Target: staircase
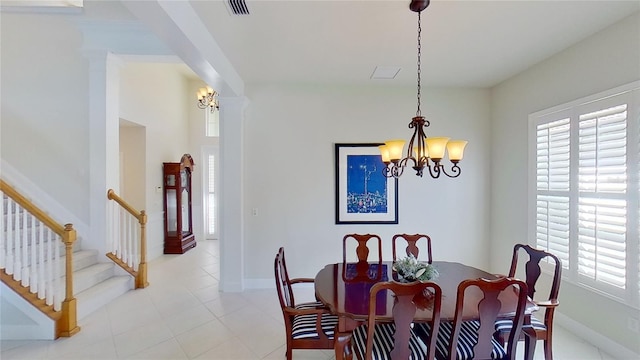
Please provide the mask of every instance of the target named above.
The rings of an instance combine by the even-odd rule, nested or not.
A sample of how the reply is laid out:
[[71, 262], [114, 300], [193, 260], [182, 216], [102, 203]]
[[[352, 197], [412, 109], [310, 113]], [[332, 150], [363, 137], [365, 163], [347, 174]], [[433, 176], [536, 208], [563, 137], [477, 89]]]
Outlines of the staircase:
[[80, 320], [111, 301], [130, 290], [134, 289], [134, 278], [130, 275], [121, 270], [112, 262], [99, 262], [100, 258], [106, 259], [105, 255], [100, 256], [97, 250], [80, 250], [74, 252], [73, 256], [74, 282], [74, 294], [77, 300], [77, 315]]
[[[20, 220], [28, 212], [21, 209], [18, 211], [7, 205], [10, 201], [7, 195], [3, 192], [3, 214], [0, 234], [2, 238], [0, 244], [1, 267], [0, 272], [3, 276], [3, 282], [12, 280], [8, 272], [12, 272], [15, 280], [39, 275], [43, 278], [53, 279], [61, 275], [60, 281], [50, 280], [46, 284], [53, 283], [65, 284], [65, 244], [58, 238], [47, 240], [49, 236], [43, 235], [41, 228], [44, 224], [35, 220]], [[121, 295], [136, 287], [134, 277], [97, 250], [82, 249], [79, 240], [73, 243], [71, 267], [73, 271], [73, 296], [76, 300], [74, 317], [80, 320]], [[3, 286], [0, 295], [3, 310], [0, 314], [0, 340], [56, 339], [55, 320], [43, 314], [42, 306], [33, 305], [7, 286]], [[60, 299], [64, 298], [64, 288], [52, 290], [56, 298], [53, 309], [59, 308]], [[43, 246], [44, 250], [33, 250], [49, 241], [54, 241], [57, 248]], [[45, 269], [48, 274], [41, 269], [34, 270], [39, 267]], [[35, 282], [32, 277], [31, 281], [33, 287]], [[12, 236], [11, 232], [19, 233]], [[60, 257], [54, 260], [53, 256]]]

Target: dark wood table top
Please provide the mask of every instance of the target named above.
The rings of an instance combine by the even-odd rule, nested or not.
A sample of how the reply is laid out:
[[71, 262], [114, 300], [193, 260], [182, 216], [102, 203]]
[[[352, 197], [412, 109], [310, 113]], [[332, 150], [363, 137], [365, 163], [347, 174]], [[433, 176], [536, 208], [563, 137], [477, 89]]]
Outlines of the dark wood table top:
[[[369, 277], [374, 280], [358, 278], [355, 271], [356, 264], [348, 263], [345, 267], [342, 263], [326, 265], [315, 277], [315, 291], [317, 298], [330, 308], [333, 313], [350, 318], [357, 321], [365, 321], [368, 316], [368, 306], [369, 290], [375, 282], [392, 280], [395, 275], [392, 269], [392, 262], [382, 262], [382, 272], [378, 273], [379, 264], [369, 264]], [[439, 276], [432, 280], [441, 287], [443, 295], [441, 313], [441, 320], [453, 320], [456, 301], [458, 284], [463, 280], [481, 278], [492, 279], [498, 276], [479, 269], [459, 263], [453, 262], [434, 261], [432, 265], [438, 270]], [[483, 295], [476, 289], [470, 287], [465, 294], [465, 307], [462, 314], [465, 319], [478, 319], [477, 305]], [[378, 315], [392, 319], [391, 311], [393, 304], [392, 294], [384, 291], [379, 294], [377, 309]], [[515, 311], [517, 298], [516, 294], [506, 291], [499, 296], [502, 303], [500, 314], [507, 316]], [[432, 315], [427, 298], [416, 314], [415, 320], [430, 320]], [[530, 311], [535, 304], [529, 303]]]

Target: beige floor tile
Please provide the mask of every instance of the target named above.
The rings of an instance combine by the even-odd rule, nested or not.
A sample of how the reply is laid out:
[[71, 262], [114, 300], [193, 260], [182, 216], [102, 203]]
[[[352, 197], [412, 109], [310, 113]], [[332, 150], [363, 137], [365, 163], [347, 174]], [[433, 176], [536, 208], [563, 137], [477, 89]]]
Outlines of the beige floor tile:
[[234, 340], [235, 336], [219, 321], [215, 319], [181, 334], [175, 337], [176, 339], [190, 359], [194, 358], [218, 346], [230, 341]]
[[148, 349], [142, 351], [138, 353], [126, 358], [126, 359], [131, 360], [176, 360], [189, 359], [178, 342], [173, 338], [166, 341], [160, 343]]
[[118, 335], [114, 336], [114, 341], [118, 357], [127, 357], [140, 352], [165, 341], [170, 339], [174, 336], [163, 321], [157, 321], [141, 327], [137, 327]]
[[[48, 359], [48, 349], [51, 342], [49, 341], [43, 340], [41, 341], [29, 341], [13, 343], [19, 346], [13, 346], [9, 349], [5, 351], [3, 347], [0, 357], [3, 360], [23, 359], [28, 360]], [[1, 344], [4, 345], [5, 341]]]
[[174, 335], [178, 335], [211, 321], [217, 319], [204, 305], [200, 304], [200, 305], [185, 309], [170, 316], [165, 319], [165, 324], [167, 325]]
[[117, 355], [113, 340], [111, 338], [95, 342], [91, 344], [81, 344], [63, 352], [57, 351], [49, 351], [48, 359], [75, 359], [79, 360], [92, 359], [116, 359]]
[[221, 317], [247, 307], [249, 303], [244, 298], [241, 294], [237, 293], [225, 293], [224, 295], [212, 301], [205, 303], [205, 306], [211, 310], [217, 317]]
[[211, 349], [195, 358], [196, 359], [214, 359], [237, 360], [256, 360], [260, 359], [257, 355], [253, 353], [247, 348], [237, 339], [232, 339]]

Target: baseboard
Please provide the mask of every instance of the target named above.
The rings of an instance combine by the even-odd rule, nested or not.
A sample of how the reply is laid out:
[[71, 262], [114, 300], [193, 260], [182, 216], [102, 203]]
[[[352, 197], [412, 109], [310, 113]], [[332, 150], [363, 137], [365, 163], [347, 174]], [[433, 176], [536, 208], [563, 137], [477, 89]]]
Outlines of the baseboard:
[[587, 342], [620, 360], [629, 360], [640, 359], [640, 354], [636, 353], [630, 349], [599, 333], [579, 322], [572, 319], [556, 311], [554, 319], [555, 323], [563, 327], [577, 336], [582, 338]]

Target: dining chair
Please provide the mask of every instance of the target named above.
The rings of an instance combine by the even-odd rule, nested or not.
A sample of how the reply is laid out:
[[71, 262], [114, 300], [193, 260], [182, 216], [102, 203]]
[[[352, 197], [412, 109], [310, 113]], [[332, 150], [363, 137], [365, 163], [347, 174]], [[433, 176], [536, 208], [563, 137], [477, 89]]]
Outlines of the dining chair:
[[[553, 360], [552, 345], [553, 321], [555, 308], [559, 305], [558, 296], [561, 277], [562, 264], [559, 258], [553, 254], [543, 250], [536, 249], [528, 245], [522, 244], [516, 244], [513, 250], [513, 254], [508, 277], [512, 277], [516, 276], [517, 271], [524, 271], [525, 281], [528, 287], [528, 295], [538, 307], [544, 308], [544, 318], [541, 320], [532, 315], [531, 318], [531, 324], [536, 336], [536, 340], [543, 340], [544, 355], [546, 360]], [[541, 301], [537, 301], [535, 295], [537, 282], [542, 272], [541, 267], [541, 262], [546, 262], [553, 267], [553, 275], [551, 279], [549, 296]], [[504, 344], [506, 336], [511, 332], [513, 326], [510, 318], [496, 321], [495, 327], [497, 340]], [[525, 266], [518, 267], [518, 263], [519, 255], [525, 256], [526, 262]], [[529, 346], [535, 346], [535, 343], [531, 344], [527, 342], [525, 345], [525, 350]]]
[[346, 263], [348, 255], [347, 252], [350, 242], [356, 241], [355, 253], [357, 257], [357, 262], [366, 262], [370, 261], [369, 256], [371, 248], [368, 245], [373, 242], [372, 248], [374, 245], [377, 252], [377, 262], [382, 263], [382, 242], [380, 236], [373, 234], [348, 234], [343, 237], [343, 263]]
[[[431, 240], [429, 236], [424, 234], [416, 234], [412, 235], [406, 234], [397, 234], [392, 237], [392, 249], [393, 261], [395, 262], [397, 258], [397, 247], [401, 245], [405, 245], [404, 254], [408, 257], [411, 253], [417, 259], [421, 259], [419, 256], [420, 252], [419, 239], [425, 239], [426, 245], [426, 255], [427, 261], [430, 265], [432, 261]], [[401, 252], [399, 257], [403, 256]]]
[[[442, 321], [437, 336], [435, 355], [436, 360], [466, 360], [470, 359], [481, 360], [515, 359], [516, 353], [517, 340], [522, 329], [527, 302], [527, 286], [525, 282], [514, 278], [503, 277], [492, 280], [486, 279], [470, 279], [462, 281], [457, 288], [457, 296], [453, 321]], [[495, 321], [499, 315], [502, 304], [499, 295], [505, 291], [514, 291], [517, 295], [517, 303], [514, 315], [513, 327], [506, 347], [493, 338]], [[479, 320], [468, 320], [463, 309], [477, 305]], [[424, 325], [418, 323], [416, 332], [423, 332]]]
[[299, 278], [289, 279], [283, 247], [280, 247], [274, 262], [275, 279], [278, 296], [284, 319], [287, 346], [286, 353], [286, 359], [292, 359], [292, 349], [333, 349], [335, 329], [339, 319], [319, 302], [311, 302], [296, 304], [292, 285], [302, 283], [314, 283], [313, 278]]
[[[346, 281], [379, 281], [383, 275], [382, 266], [382, 242], [380, 236], [373, 234], [348, 234], [343, 237], [343, 279]], [[348, 251], [355, 248], [357, 262], [353, 263], [348, 261], [352, 257]], [[369, 256], [372, 248], [377, 252], [377, 258], [370, 260]]]
[[[434, 359], [436, 337], [434, 336], [438, 331], [440, 323], [440, 314], [442, 295], [441, 288], [434, 282], [420, 282], [402, 283], [393, 281], [377, 282], [371, 289], [369, 295], [369, 309], [367, 323], [356, 327], [353, 331], [350, 343], [345, 348], [345, 357], [349, 359], [355, 354], [357, 359], [363, 360], [382, 359]], [[414, 317], [418, 309], [430, 309], [433, 315], [430, 321], [423, 323], [428, 330], [427, 343], [413, 331]], [[386, 301], [390, 298], [385, 294], [378, 296], [379, 292], [389, 291], [393, 293], [394, 302], [392, 306], [393, 321], [391, 322], [386, 318], [384, 322], [376, 311], [380, 309], [378, 301]], [[386, 304], [382, 304], [382, 309], [386, 309]]]

